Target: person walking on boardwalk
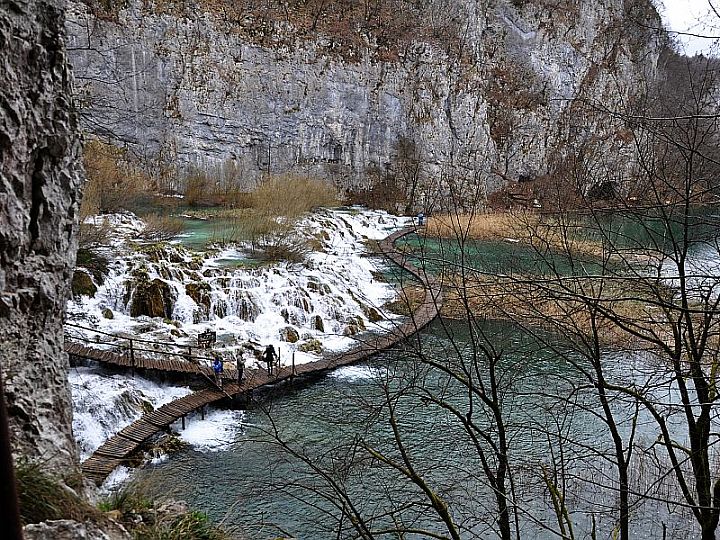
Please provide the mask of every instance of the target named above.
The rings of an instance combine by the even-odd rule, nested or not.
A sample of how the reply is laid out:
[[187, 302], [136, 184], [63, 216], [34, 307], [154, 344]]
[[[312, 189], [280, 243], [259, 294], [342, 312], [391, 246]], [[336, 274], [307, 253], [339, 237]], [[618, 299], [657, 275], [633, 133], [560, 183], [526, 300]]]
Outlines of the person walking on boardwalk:
[[243, 375], [245, 364], [245, 360], [242, 355], [238, 355], [236, 360], [237, 374], [237, 381], [238, 385], [242, 384]]
[[272, 375], [272, 368], [274, 360], [278, 358], [274, 348], [272, 344], [269, 344], [266, 348], [263, 355], [267, 366], [267, 371], [268, 375]]
[[214, 356], [213, 367], [215, 378], [216, 385], [220, 388], [222, 388], [222, 383], [223, 365], [222, 361], [216, 353]]

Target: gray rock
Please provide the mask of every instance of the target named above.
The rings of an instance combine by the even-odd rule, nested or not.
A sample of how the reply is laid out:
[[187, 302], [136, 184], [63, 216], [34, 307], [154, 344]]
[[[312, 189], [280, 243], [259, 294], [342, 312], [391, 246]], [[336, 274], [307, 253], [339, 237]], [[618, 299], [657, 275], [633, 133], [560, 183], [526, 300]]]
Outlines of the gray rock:
[[390, 58], [372, 41], [350, 59], [332, 51], [332, 37], [299, 38], [290, 27], [272, 27], [277, 46], [251, 39], [218, 14], [191, 12], [154, 12], [151, 3], [130, 0], [113, 21], [97, 19], [83, 2], [73, 2], [68, 27], [73, 47], [72, 61], [85, 103], [86, 128], [149, 156], [204, 169], [216, 177], [252, 185], [264, 174], [289, 172], [331, 179], [346, 188], [366, 187], [370, 178], [391, 176], [405, 182], [417, 172], [416, 206], [430, 208], [444, 198], [438, 196], [437, 178], [465, 179], [467, 192], [489, 193], [509, 181], [542, 177], [561, 167], [573, 145], [596, 145], [620, 171], [631, 167], [632, 144], [619, 131], [618, 125], [581, 106], [583, 100], [618, 109], [642, 87], [636, 81], [654, 77], [666, 36], [650, 29], [660, 27], [660, 19], [649, 0], [596, 2], [592, 0], [564, 3], [463, 0], [450, 6], [434, 0], [437, 12], [469, 23], [458, 40], [464, 52], [459, 58], [451, 43], [408, 41]]
[[98, 525], [91, 522], [80, 523], [72, 520], [54, 520], [25, 526], [23, 530], [25, 540], [131, 540], [132, 536], [128, 533], [126, 529], [117, 523], [108, 521], [100, 528]]
[[68, 476], [78, 469], [78, 451], [71, 432], [72, 411], [69, 387], [66, 376], [69, 361], [63, 350], [63, 315], [75, 261], [77, 220], [83, 174], [80, 159], [80, 144], [76, 114], [71, 103], [71, 76], [66, 62], [64, 20], [65, 2], [58, 0], [12, 2], [12, 8], [0, 9], [0, 180], [0, 341], [3, 345], [1, 368], [10, 418], [14, 454], [39, 460]]

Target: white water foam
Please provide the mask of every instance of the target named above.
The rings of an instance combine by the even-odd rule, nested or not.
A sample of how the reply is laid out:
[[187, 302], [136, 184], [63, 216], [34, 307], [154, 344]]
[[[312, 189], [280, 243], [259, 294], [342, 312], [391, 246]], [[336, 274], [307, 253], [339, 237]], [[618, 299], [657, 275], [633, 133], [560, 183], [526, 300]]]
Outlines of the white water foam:
[[328, 377], [337, 379], [349, 382], [353, 382], [361, 380], [376, 379], [384, 374], [383, 370], [382, 370], [368, 366], [354, 366], [344, 366], [328, 373]]
[[244, 411], [236, 410], [210, 410], [203, 419], [198, 415], [193, 415], [186, 420], [186, 429], [181, 430], [179, 422], [173, 423], [173, 428], [178, 431], [181, 439], [200, 451], [218, 451], [223, 450], [236, 441], [243, 428], [243, 421], [245, 417]]
[[[219, 261], [234, 257], [244, 257], [240, 245], [201, 256], [201, 268], [190, 269], [199, 260], [181, 247], [169, 246], [173, 256], [152, 263], [146, 256], [121, 247], [120, 239], [110, 267], [110, 273], [93, 298], [86, 296], [68, 302], [68, 313], [71, 319], [88, 322], [99, 330], [112, 333], [124, 332], [149, 339], [173, 341], [184, 344], [194, 344], [198, 334], [206, 330], [216, 331], [222, 343], [218, 348], [232, 360], [234, 354], [242, 354], [242, 345], [250, 343], [261, 349], [270, 342], [279, 350], [284, 363], [289, 364], [294, 352], [296, 365], [318, 359], [312, 347], [300, 350], [303, 345], [317, 340], [324, 351], [343, 351], [356, 344], [353, 334], [365, 328], [380, 331], [394, 324], [399, 316], [383, 311], [380, 306], [397, 295], [394, 287], [376, 278], [376, 273], [382, 265], [366, 257], [366, 240], [379, 240], [408, 222], [407, 218], [399, 218], [383, 212], [354, 209], [350, 211], [321, 211], [305, 218], [296, 226], [297, 234], [322, 244], [322, 250], [311, 253], [301, 265], [284, 263], [256, 268], [231, 268], [220, 265]], [[149, 279], [159, 279], [169, 285], [174, 300], [172, 322], [166, 319], [130, 316], [130, 297], [127, 286], [140, 261], [147, 271]], [[187, 294], [186, 284], [199, 282], [207, 288], [211, 305], [209, 314]], [[108, 221], [122, 224], [119, 238], [126, 242], [133, 232], [142, 230], [138, 220], [124, 214]], [[378, 323], [371, 322], [367, 312], [371, 307], [384, 318]], [[282, 332], [294, 332], [301, 338], [293, 344]], [[113, 319], [103, 318], [103, 311], [109, 308], [113, 313]], [[253, 362], [252, 356], [247, 356], [248, 366]]]
[[146, 379], [128, 374], [110, 374], [100, 368], [79, 367], [71, 370], [69, 376], [73, 401], [73, 430], [81, 451], [81, 459], [86, 459], [108, 438], [141, 417], [144, 413], [191, 393], [189, 388], [165, 385], [161, 385]]

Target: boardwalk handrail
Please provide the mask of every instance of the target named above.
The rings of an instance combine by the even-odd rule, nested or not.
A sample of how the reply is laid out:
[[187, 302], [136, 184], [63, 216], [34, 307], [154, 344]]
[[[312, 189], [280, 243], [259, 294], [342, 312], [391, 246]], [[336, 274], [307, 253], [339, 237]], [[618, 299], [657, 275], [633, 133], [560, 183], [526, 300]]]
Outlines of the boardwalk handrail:
[[[267, 375], [264, 369], [246, 369], [246, 377], [242, 383], [229, 383], [223, 388], [206, 388], [162, 406], [156, 410], [145, 415], [110, 438], [82, 464], [83, 473], [98, 483], [102, 482], [116, 467], [126, 462], [128, 456], [150, 437], [161, 429], [165, 429], [182, 417], [183, 423], [187, 414], [224, 397], [249, 392], [256, 388], [288, 380], [300, 375], [316, 374], [345, 365], [355, 363], [392, 346], [416, 333], [436, 317], [442, 302], [442, 292], [437, 280], [408, 261], [406, 256], [393, 249], [394, 242], [401, 237], [415, 231], [414, 227], [395, 232], [379, 243], [381, 253], [419, 280], [425, 289], [424, 300], [415, 310], [409, 320], [401, 324], [385, 335], [370, 339], [353, 350], [304, 364], [278, 367], [274, 376]], [[88, 358], [108, 361], [107, 356], [122, 357], [108, 351], [102, 352], [76, 344], [65, 348], [70, 354], [84, 348]], [[174, 364], [170, 361], [138, 359], [138, 363], [147, 368], [156, 369], [158, 364]], [[191, 372], [189, 363], [175, 363], [176, 371]], [[208, 373], [209, 368], [196, 365], [197, 371], [213, 382]], [[128, 365], [127, 362], [113, 362], [119, 365]]]
[[[96, 341], [88, 337], [76, 335], [65, 332], [65, 336], [71, 340], [76, 341], [81, 341], [97, 345], [106, 345], [112, 348], [124, 350], [133, 362], [135, 353], [146, 353], [178, 357], [185, 361], [196, 363], [203, 362], [210, 362], [214, 359], [210, 356], [201, 356], [193, 355], [193, 349], [203, 349], [196, 346], [179, 344], [170, 342], [159, 341], [155, 341], [105, 332], [73, 323], [65, 323], [65, 326], [79, 329], [114, 338], [114, 339], [127, 341], [127, 344], [107, 341], [101, 342]], [[151, 349], [139, 348], [134, 345], [135, 342], [146, 343], [161, 347], [174, 347], [183, 351], [181, 352], [167, 351], [155, 349]]]

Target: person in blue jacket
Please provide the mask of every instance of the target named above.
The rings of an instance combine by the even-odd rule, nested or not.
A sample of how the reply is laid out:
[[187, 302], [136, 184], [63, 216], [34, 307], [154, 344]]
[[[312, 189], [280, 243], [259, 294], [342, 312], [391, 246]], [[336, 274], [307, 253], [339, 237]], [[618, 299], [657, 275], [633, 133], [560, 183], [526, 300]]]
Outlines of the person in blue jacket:
[[220, 388], [222, 388], [223, 363], [219, 356], [214, 354], [214, 359], [212, 367], [214, 372], [216, 385]]

